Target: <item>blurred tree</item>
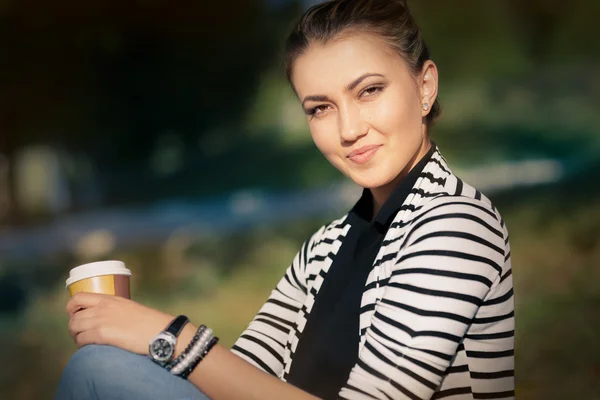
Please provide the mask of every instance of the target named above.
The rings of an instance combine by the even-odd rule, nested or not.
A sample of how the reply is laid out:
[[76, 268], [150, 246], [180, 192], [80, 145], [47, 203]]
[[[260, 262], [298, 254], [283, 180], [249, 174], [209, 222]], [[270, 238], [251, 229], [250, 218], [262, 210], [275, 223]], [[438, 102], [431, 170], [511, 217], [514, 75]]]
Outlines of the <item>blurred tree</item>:
[[[201, 164], [213, 169], [215, 164], [204, 162], [218, 156], [220, 165], [229, 165], [235, 153], [223, 158], [224, 151], [247, 146], [244, 123], [270, 118], [270, 98], [267, 92], [250, 108], [261, 72], [272, 69], [274, 51], [284, 39], [290, 20], [300, 15], [302, 1], [235, 0], [224, 2], [182, 0], [175, 5], [164, 0], [89, 1], [61, 0], [50, 2], [31, 0], [0, 0], [0, 151], [10, 158], [22, 147], [42, 142], [91, 156], [113, 201], [153, 196], [157, 184], [152, 168], [168, 173]], [[577, 89], [583, 80], [591, 94], [598, 87], [597, 78], [585, 80], [581, 73], [554, 73], [550, 68], [600, 50], [599, 29], [594, 17], [600, 12], [600, 2], [549, 0], [490, 0], [483, 2], [476, 0], [409, 0], [441, 71], [441, 99], [447, 106], [448, 116], [460, 121], [480, 118], [483, 112], [472, 104], [489, 104], [497, 119], [514, 118], [514, 108], [500, 108], [494, 97], [505, 98], [507, 104], [519, 104], [531, 96], [538, 116], [545, 119], [542, 110], [582, 109], [576, 101], [568, 109], [562, 103], [541, 108], [538, 100], [560, 99], [567, 84]], [[547, 83], [556, 77], [564, 83], [559, 89], [549, 89]], [[274, 77], [269, 92], [276, 93], [284, 82]], [[277, 14], [269, 9], [268, 3], [278, 4]], [[546, 73], [532, 85], [538, 70]], [[597, 114], [585, 110], [588, 120]], [[255, 128], [264, 129], [270, 124], [260, 123]], [[289, 118], [280, 112], [272, 118]], [[594, 65], [597, 55], [586, 58]], [[441, 120], [440, 130], [449, 119]], [[566, 75], [574, 77], [568, 80], [559, 77]]]
[[270, 34], [273, 26], [268, 10], [261, 1], [235, 0], [224, 2], [181, 1], [176, 4], [161, 0], [79, 2], [74, 0], [59, 0], [52, 2], [26, 0], [15, 2], [2, 2], [0, 9], [0, 127], [3, 138], [0, 149], [11, 160], [19, 149], [34, 143], [58, 144], [68, 150], [86, 152], [105, 171], [126, 168], [143, 171], [162, 136], [168, 132], [179, 137], [188, 153], [198, 149], [198, 139], [216, 125], [227, 125], [234, 136], [239, 122], [235, 119], [245, 108], [257, 84], [258, 74], [271, 60], [277, 37]]
[[600, 44], [597, 39], [600, 34], [600, 27], [597, 23], [597, 17], [600, 13], [600, 1], [577, 0], [567, 2], [563, 0], [530, 0], [526, 1], [508, 0], [511, 17], [520, 36], [520, 40], [526, 47], [528, 54], [538, 67], [558, 59], [567, 64], [583, 59], [587, 61], [597, 60], [600, 55]]

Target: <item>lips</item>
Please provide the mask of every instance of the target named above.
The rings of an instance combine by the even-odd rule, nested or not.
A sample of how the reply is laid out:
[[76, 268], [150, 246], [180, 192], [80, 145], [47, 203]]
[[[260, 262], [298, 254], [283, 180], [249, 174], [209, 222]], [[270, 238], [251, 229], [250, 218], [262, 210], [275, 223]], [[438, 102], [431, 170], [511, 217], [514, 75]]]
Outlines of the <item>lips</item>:
[[382, 145], [366, 145], [349, 153], [346, 157], [352, 161], [359, 164], [363, 164], [369, 161], [375, 154]]

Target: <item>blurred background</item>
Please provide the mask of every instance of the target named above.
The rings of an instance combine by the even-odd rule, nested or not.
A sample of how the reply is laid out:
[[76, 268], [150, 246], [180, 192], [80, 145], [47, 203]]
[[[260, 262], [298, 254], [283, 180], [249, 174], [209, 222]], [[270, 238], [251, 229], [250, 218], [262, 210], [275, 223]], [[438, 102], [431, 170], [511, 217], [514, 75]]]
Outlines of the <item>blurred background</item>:
[[[230, 346], [262, 304], [305, 238], [324, 223], [347, 212], [361, 192], [332, 168], [312, 145], [304, 116], [280, 70], [280, 49], [290, 25], [313, 1], [265, 0], [195, 1], [138, 0], [128, 1], [0, 0], [0, 338], [2, 345], [0, 399], [50, 399], [61, 371], [75, 348], [67, 333], [65, 280], [70, 268], [90, 260], [121, 259], [133, 270], [133, 298], [167, 312], [188, 314], [195, 322], [209, 324]], [[600, 2], [591, 0], [417, 0], [409, 1], [440, 70], [443, 115], [432, 135], [457, 174], [489, 195], [502, 212], [511, 233], [517, 310], [516, 351], [517, 397], [523, 399], [600, 399], [600, 54]]]

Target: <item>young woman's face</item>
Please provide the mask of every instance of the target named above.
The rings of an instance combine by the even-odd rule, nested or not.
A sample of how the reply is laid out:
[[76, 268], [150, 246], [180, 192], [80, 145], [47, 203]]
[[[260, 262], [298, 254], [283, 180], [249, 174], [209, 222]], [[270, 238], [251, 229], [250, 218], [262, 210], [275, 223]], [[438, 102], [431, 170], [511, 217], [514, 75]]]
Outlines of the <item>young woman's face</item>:
[[[371, 189], [385, 186], [416, 163], [427, 141], [423, 117], [428, 113], [423, 110], [423, 103], [433, 104], [431, 89], [420, 79], [415, 80], [404, 60], [382, 41], [370, 34], [354, 35], [322, 45], [314, 44], [296, 60], [293, 67], [292, 82], [307, 115], [312, 137], [317, 147], [334, 166], [360, 186]], [[433, 70], [436, 80], [438, 74]]]

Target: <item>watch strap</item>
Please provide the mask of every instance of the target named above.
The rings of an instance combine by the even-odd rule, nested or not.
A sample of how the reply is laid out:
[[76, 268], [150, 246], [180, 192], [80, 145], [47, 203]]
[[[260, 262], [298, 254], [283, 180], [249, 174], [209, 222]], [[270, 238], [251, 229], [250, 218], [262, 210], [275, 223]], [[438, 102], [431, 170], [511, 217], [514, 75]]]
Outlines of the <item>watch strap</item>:
[[188, 317], [184, 315], [179, 315], [171, 321], [171, 323], [166, 327], [164, 331], [171, 334], [177, 338], [185, 326], [189, 321]]

